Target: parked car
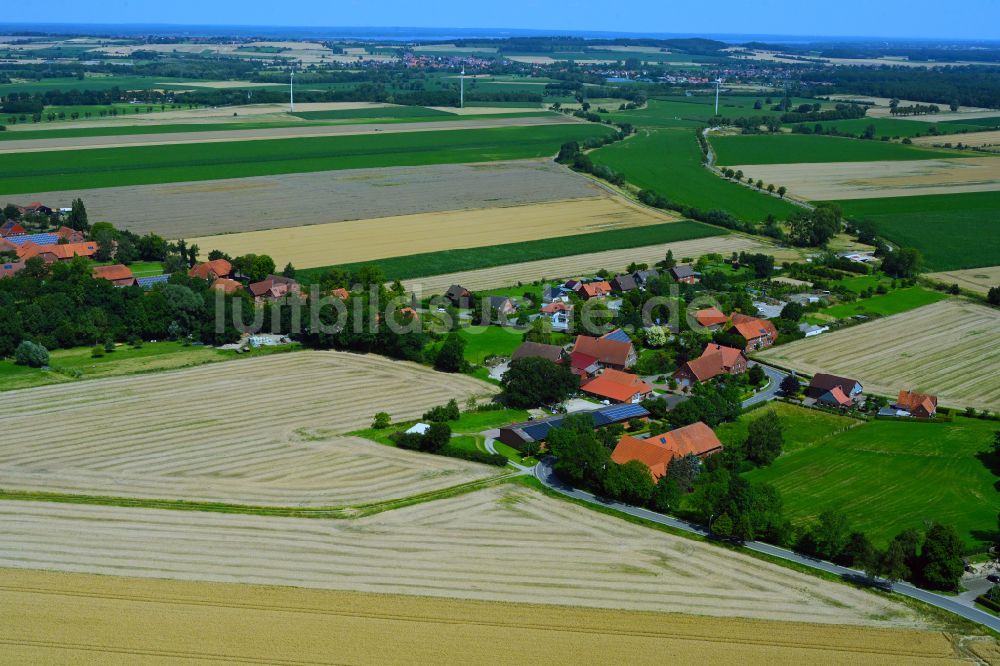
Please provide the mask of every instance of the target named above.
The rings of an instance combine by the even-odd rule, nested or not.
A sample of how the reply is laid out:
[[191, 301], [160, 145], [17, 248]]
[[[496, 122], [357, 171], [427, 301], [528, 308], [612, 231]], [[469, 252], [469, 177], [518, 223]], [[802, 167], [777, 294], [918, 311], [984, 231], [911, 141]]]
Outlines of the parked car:
[[1000, 575], [996, 574], [991, 574], [987, 576], [987, 581], [992, 582], [990, 583], [1000, 584]]

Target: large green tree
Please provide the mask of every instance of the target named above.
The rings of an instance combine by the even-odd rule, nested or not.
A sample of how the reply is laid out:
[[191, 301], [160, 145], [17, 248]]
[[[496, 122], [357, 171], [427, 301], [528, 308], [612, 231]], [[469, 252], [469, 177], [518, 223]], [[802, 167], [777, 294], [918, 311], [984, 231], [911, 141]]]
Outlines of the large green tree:
[[512, 360], [507, 372], [501, 381], [502, 390], [501, 397], [502, 401], [509, 406], [519, 408], [530, 408], [562, 401], [579, 388], [579, 378], [573, 374], [568, 364], [557, 364], [545, 358], [527, 357]]
[[751, 421], [748, 427], [748, 436], [745, 443], [746, 458], [758, 466], [766, 466], [771, 464], [781, 453], [784, 442], [783, 429], [780, 419], [774, 410], [768, 410], [761, 416]]
[[960, 538], [953, 526], [936, 523], [927, 531], [921, 555], [923, 566], [921, 577], [924, 583], [932, 589], [947, 590], [956, 590], [964, 569], [964, 563], [962, 559], [962, 544]]

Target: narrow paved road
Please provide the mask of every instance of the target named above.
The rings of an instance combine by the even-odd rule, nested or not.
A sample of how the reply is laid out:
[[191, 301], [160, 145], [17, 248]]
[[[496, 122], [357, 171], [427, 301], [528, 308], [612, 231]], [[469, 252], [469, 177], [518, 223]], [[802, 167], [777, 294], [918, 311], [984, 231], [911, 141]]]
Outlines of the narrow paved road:
[[[566, 496], [592, 504], [605, 507], [658, 524], [701, 535], [708, 536], [708, 532], [704, 527], [644, 509], [600, 498], [590, 493], [567, 486], [556, 477], [552, 469], [552, 458], [547, 458], [533, 468], [534, 475], [545, 486]], [[927, 591], [903, 582], [892, 584], [886, 581], [879, 581], [886, 587], [899, 594], [919, 600], [983, 625], [995, 631], [1000, 631], [1000, 618], [968, 605], [964, 605], [957, 599]], [[826, 572], [857, 582], [864, 582], [867, 576], [862, 572], [798, 554], [792, 551], [760, 542], [750, 541], [743, 544], [744, 548]]]
[[788, 374], [765, 364], [754, 361], [750, 361], [749, 366], [759, 365], [763, 370], [768, 378], [769, 383], [765, 388], [741, 403], [744, 410], [745, 409], [759, 403], [774, 399], [779, 391], [781, 383]]

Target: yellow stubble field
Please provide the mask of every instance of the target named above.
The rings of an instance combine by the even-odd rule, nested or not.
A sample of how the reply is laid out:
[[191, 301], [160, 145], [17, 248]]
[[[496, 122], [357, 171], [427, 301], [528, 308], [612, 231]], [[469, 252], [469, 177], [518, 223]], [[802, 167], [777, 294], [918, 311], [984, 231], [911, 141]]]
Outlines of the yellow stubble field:
[[599, 196], [587, 198], [516, 206], [415, 214], [241, 233], [188, 238], [189, 244], [196, 244], [204, 251], [219, 249], [233, 256], [251, 253], [270, 255], [280, 267], [290, 262], [297, 268], [309, 268], [453, 249], [470, 248], [622, 229], [676, 221], [676, 217], [643, 207], [616, 196]]
[[968, 650], [987, 662], [999, 654], [991, 638], [967, 641], [961, 646], [941, 632], [853, 627], [666, 614], [351, 593], [253, 585], [198, 583], [0, 569], [0, 622], [5, 629], [0, 645], [6, 660], [21, 664], [65, 663], [84, 664], [239, 663], [299, 664], [528, 663], [602, 663], [663, 664], [666, 654], [674, 663], [733, 663], [774, 666], [810, 663], [926, 666], [967, 663]]

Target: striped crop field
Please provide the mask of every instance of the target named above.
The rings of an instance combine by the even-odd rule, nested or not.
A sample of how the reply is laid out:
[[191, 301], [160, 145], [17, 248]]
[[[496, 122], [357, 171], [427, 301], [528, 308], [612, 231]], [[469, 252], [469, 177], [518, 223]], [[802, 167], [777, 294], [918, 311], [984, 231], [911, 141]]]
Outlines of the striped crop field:
[[378, 357], [335, 352], [302, 352], [215, 364], [178, 371], [48, 386], [5, 393], [0, 413], [6, 433], [0, 441], [0, 488], [6, 491], [26, 491], [289, 507], [346, 506], [406, 497], [488, 477], [494, 470], [478, 464], [398, 450], [338, 434], [368, 427], [375, 412], [387, 411], [398, 421], [417, 418], [429, 407], [497, 390], [468, 376], [444, 374], [413, 364]]
[[125, 653], [130, 663], [159, 663], [164, 660], [325, 664], [333, 654], [343, 664], [377, 663], [387, 666], [421, 663], [599, 663], [662, 664], [664, 653], [681, 663], [732, 663], [774, 666], [809, 663], [902, 665], [969, 664], [962, 651], [977, 654], [982, 662], [994, 664], [1000, 653], [993, 638], [959, 639], [939, 631], [825, 625], [539, 605], [499, 603], [265, 586], [123, 578], [24, 570], [3, 570], [0, 597], [0, 622], [5, 628], [4, 655], [16, 663], [106, 663]]
[[682, 613], [693, 615], [881, 627], [927, 627], [914, 611], [890, 599], [862, 589], [814, 577], [734, 551], [643, 527], [547, 496], [530, 489], [508, 484], [350, 520], [320, 520], [16, 501], [0, 502], [0, 522], [5, 526], [0, 555], [0, 566], [131, 576], [280, 585], [371, 593], [529, 603], [542, 599], [553, 605]]
[[1000, 376], [995, 371], [1000, 365], [1000, 311], [954, 298], [857, 326], [772, 348], [760, 354], [760, 359], [809, 374], [827, 372], [857, 378], [869, 392], [895, 396], [901, 388], [936, 394], [943, 406], [997, 410], [1000, 406]]

